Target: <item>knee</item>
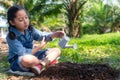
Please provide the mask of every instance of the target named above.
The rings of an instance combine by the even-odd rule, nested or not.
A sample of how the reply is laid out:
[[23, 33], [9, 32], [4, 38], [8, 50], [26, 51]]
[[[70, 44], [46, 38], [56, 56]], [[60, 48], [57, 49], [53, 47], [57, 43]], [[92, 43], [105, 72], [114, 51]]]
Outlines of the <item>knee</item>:
[[61, 50], [58, 48], [54, 48], [54, 49], [60, 57], [61, 54]]
[[37, 57], [36, 57], [32, 55], [26, 55], [24, 56], [23, 56], [21, 61], [22, 65], [26, 67], [30, 67], [36, 64], [38, 64], [39, 61], [38, 61]]

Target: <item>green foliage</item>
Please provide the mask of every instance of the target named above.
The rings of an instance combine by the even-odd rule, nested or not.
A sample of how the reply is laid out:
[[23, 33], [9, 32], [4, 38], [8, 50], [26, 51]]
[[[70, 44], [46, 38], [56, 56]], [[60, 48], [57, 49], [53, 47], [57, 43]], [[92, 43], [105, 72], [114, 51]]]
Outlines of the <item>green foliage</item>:
[[[62, 61], [68, 61], [80, 63], [103, 63], [108, 64], [113, 67], [119, 69], [120, 69], [120, 41], [119, 37], [120, 39], [120, 34], [118, 33], [107, 33], [109, 34], [97, 35], [98, 34], [90, 35], [85, 35], [81, 38], [71, 38], [71, 40], [69, 44], [71, 45], [75, 43], [77, 43], [78, 47], [76, 50], [68, 48], [70, 49], [65, 48], [67, 49], [60, 49], [62, 50], [62, 54], [60, 60], [60, 61], [64, 62]], [[47, 47], [59, 47], [57, 43], [58, 43], [59, 40], [58, 39], [54, 41], [50, 43], [49, 43]]]
[[[6, 12], [8, 8], [9, 7], [13, 5], [18, 3], [24, 6], [28, 12], [30, 19], [31, 23], [36, 26], [34, 27], [40, 28], [41, 24], [43, 24], [48, 27], [54, 29], [52, 28], [56, 28], [56, 26], [61, 27], [60, 25], [64, 24], [68, 27], [66, 31], [70, 35], [74, 34], [75, 35], [81, 36], [82, 32], [85, 34], [88, 33], [86, 34], [101, 33], [105, 33], [108, 29], [109, 31], [107, 32], [114, 31], [115, 28], [116, 30], [116, 25], [119, 29], [120, 17], [120, 10], [118, 5], [118, 7], [114, 5], [115, 6], [103, 3], [104, 0], [60, 0], [62, 1], [58, 0], [22, 0], [0, 0], [0, 6], [2, 6], [4, 7], [6, 11], [4, 12], [0, 12], [0, 15], [2, 15], [6, 16]], [[114, 2], [112, 0], [108, 0], [109, 4], [110, 3]], [[58, 15], [62, 15], [62, 17], [58, 17]], [[77, 28], [75, 27], [73, 26], [77, 26]], [[119, 5], [119, 0], [118, 3]], [[63, 14], [64, 13], [66, 14]], [[60, 19], [57, 19], [58, 18]]]
[[68, 29], [68, 35], [72, 37], [81, 37], [82, 35], [82, 25], [81, 27], [82, 19], [80, 19], [84, 17], [81, 15], [83, 15], [82, 11], [83, 7], [87, 1], [85, 0], [63, 0], [65, 10], [65, 14], [67, 18], [67, 24], [66, 22]]
[[61, 28], [65, 26], [64, 18], [63, 18], [60, 16], [54, 17], [56, 16], [51, 16], [53, 17], [45, 17], [44, 20], [46, 20], [42, 23], [45, 27], [46, 26], [50, 29], [52, 30]]
[[[89, 0], [86, 5], [84, 9], [84, 20], [83, 29], [84, 33], [104, 33], [113, 31], [113, 28], [115, 28], [117, 23], [118, 25], [120, 21], [118, 20], [120, 20], [119, 17], [120, 12], [118, 7], [114, 7], [113, 5], [104, 4], [103, 1], [104, 0], [96, 0], [92, 1], [94, 0]], [[114, 1], [107, 1], [111, 3]]]
[[7, 76], [6, 72], [7, 72], [9, 65], [8, 60], [7, 62], [7, 57], [4, 53], [0, 51], [0, 80], [5, 80]]
[[[27, 10], [29, 10], [30, 17], [33, 24], [37, 26], [40, 26], [41, 23], [44, 22], [44, 18], [47, 17], [56, 16], [62, 11], [60, 10], [62, 6], [61, 4], [54, 3], [54, 1], [53, 1], [49, 3], [48, 2], [47, 0], [38, 0], [34, 1], [34, 0], [31, 2], [29, 2], [29, 0], [28, 0], [25, 5], [25, 3], [23, 4], [28, 7], [25, 7]], [[28, 6], [30, 5], [26, 5], [29, 4], [30, 4], [31, 7]], [[34, 3], [32, 4], [30, 3]]]
[[31, 20], [30, 20], [32, 24], [36, 26], [38, 29], [39, 27], [40, 25], [41, 27], [41, 23], [44, 22], [44, 18], [46, 17], [53, 18], [50, 16], [56, 16], [61, 13], [62, 4], [59, 4], [58, 0], [54, 0], [50, 1], [46, 0], [12, 0], [10, 1], [0, 1], [0, 4], [7, 8], [15, 4], [19, 4], [23, 6], [24, 6], [28, 13]]

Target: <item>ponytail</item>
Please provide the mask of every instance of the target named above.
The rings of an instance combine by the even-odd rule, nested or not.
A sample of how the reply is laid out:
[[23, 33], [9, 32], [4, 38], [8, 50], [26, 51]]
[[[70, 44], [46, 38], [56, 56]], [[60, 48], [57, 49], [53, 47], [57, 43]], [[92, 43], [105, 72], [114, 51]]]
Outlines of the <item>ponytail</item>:
[[11, 31], [10, 30], [11, 27], [9, 25], [8, 29], [9, 33], [8, 32], [8, 37], [12, 40], [16, 39], [17, 37], [15, 33]]

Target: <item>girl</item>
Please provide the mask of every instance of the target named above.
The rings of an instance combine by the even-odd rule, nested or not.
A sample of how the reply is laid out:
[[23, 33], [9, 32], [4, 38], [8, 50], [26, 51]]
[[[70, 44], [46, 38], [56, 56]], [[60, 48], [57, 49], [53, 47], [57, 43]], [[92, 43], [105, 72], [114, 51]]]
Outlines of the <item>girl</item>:
[[[51, 62], [55, 62], [58, 57], [60, 56], [61, 52], [59, 48], [54, 48], [47, 50], [42, 50], [48, 41], [52, 41], [53, 38], [62, 38], [60, 37], [64, 36], [64, 32], [60, 31], [56, 31], [56, 32], [44, 35], [39, 31], [29, 24], [29, 19], [25, 9], [21, 6], [20, 5], [16, 5], [9, 8], [7, 14], [7, 18], [9, 25], [9, 32], [6, 38], [9, 48], [9, 53], [8, 60], [10, 64], [10, 67], [12, 71], [32, 71], [36, 74], [40, 74], [41, 70], [42, 70], [42, 66], [47, 66], [51, 64]], [[33, 48], [33, 40], [40, 41], [41, 41], [39, 45], [37, 47]]]

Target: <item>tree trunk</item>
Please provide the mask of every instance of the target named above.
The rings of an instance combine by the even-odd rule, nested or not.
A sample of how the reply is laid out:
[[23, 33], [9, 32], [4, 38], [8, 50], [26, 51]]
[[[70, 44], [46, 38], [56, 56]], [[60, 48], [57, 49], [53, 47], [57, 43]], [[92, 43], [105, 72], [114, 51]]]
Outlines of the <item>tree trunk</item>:
[[82, 26], [81, 28], [81, 23], [69, 22], [68, 26], [69, 30], [69, 36], [74, 37], [80, 37], [82, 33], [82, 28], [81, 30]]
[[67, 13], [68, 23], [67, 25], [69, 29], [68, 28], [69, 36], [74, 37], [81, 37], [82, 33], [82, 30], [81, 21], [78, 19], [82, 17], [79, 15], [83, 15], [81, 14], [80, 13], [80, 12], [83, 6], [86, 2], [86, 1], [70, 0], [72, 1], [68, 0], [67, 1], [67, 3], [65, 5]]

